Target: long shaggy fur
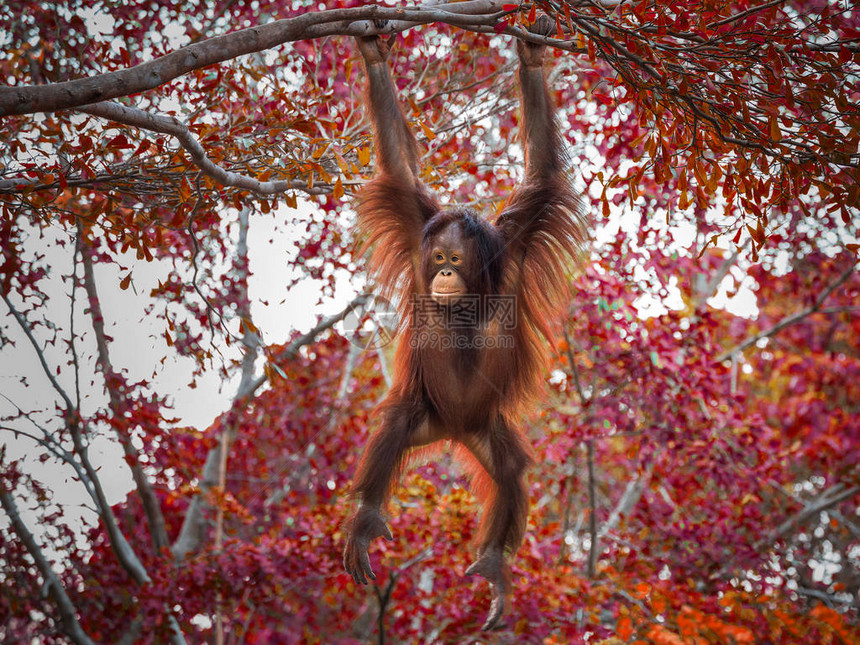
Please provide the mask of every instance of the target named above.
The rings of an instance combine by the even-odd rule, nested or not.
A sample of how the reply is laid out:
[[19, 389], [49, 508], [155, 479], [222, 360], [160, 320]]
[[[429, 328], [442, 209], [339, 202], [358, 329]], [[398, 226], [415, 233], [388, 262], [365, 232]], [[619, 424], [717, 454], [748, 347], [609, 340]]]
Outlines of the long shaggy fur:
[[376, 279], [382, 296], [390, 299], [399, 297], [405, 302], [415, 290], [416, 256], [425, 224], [439, 211], [438, 203], [422, 184], [409, 178], [395, 178], [382, 171], [365, 185], [360, 195], [357, 208], [359, 240], [358, 251], [360, 255], [369, 255], [369, 271]]
[[[390, 481], [399, 474], [410, 451], [435, 440], [452, 440], [458, 457], [472, 476], [473, 488], [485, 511], [477, 537], [479, 554], [492, 547], [514, 552], [523, 540], [529, 503], [524, 474], [532, 459], [527, 442], [517, 427], [542, 388], [547, 342], [553, 338], [553, 326], [568, 305], [570, 270], [580, 261], [586, 248], [588, 227], [580, 199], [569, 182], [561, 137], [553, 118], [553, 109], [542, 75], [521, 65], [520, 77], [524, 110], [523, 136], [526, 146], [526, 177], [493, 223], [466, 209], [441, 210], [437, 202], [411, 172], [418, 165], [412, 137], [404, 150], [408, 162], [392, 172], [395, 149], [403, 143], [405, 122], [389, 87], [372, 86], [369, 91], [381, 168], [363, 190], [357, 206], [362, 251], [370, 251], [369, 268], [384, 296], [400, 300], [402, 333], [395, 360], [394, 385], [380, 409], [381, 427], [369, 440], [353, 488], [364, 504], [380, 505], [388, 498]], [[464, 277], [471, 292], [482, 296], [515, 295], [517, 321], [514, 330], [502, 330], [493, 319], [480, 319], [476, 328], [455, 332], [464, 340], [512, 334], [514, 348], [448, 350], [424, 347], [412, 342], [424, 332], [435, 329], [417, 321], [410, 308], [414, 296], [426, 296], [435, 271], [432, 250], [439, 234], [454, 227], [477, 268]], [[385, 119], [391, 120], [393, 135], [386, 139]]]

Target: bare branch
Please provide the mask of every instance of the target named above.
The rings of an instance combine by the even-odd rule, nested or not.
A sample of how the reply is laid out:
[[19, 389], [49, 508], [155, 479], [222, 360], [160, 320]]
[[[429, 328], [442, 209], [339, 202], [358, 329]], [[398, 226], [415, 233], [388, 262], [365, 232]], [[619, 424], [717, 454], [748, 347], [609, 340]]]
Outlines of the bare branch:
[[[306, 333], [296, 338], [280, 352], [276, 360], [294, 360], [301, 348], [313, 342], [319, 334], [329, 329], [341, 321], [356, 308], [364, 304], [370, 296], [363, 294], [353, 299], [341, 312], [322, 319], [317, 325]], [[256, 390], [268, 381], [268, 376], [264, 374], [253, 381], [248, 385], [247, 390], [242, 396], [247, 397], [253, 394]]]
[[[2, 298], [35, 350], [43, 369], [54, 387], [65, 403], [65, 414], [63, 419], [67, 426], [79, 461], [91, 488], [87, 490], [93, 494], [99, 515], [104, 523], [111, 547], [121, 565], [137, 584], [141, 585], [150, 581], [147, 571], [118, 525], [116, 518], [107, 499], [97, 472], [89, 459], [86, 445], [83, 441], [82, 427], [79, 412], [52, 374], [42, 351], [33, 335], [26, 319], [12, 304], [4, 293]], [[174, 616], [167, 615], [172, 628], [171, 641], [176, 645], [184, 645], [185, 641]]]
[[[814, 498], [806, 503], [802, 509], [784, 521], [766, 536], [755, 544], [755, 549], [770, 549], [774, 542], [783, 538], [789, 533], [807, 522], [823, 511], [850, 499], [855, 496], [860, 495], [860, 485], [846, 487], [846, 484], [840, 482], [823, 491]], [[732, 563], [727, 563], [710, 576], [711, 580], [721, 578], [732, 570]]]
[[7, 401], [7, 403], [15, 408], [19, 417], [27, 420], [41, 432], [41, 437], [21, 429], [8, 426], [0, 425], [0, 430], [7, 430], [17, 436], [28, 438], [44, 448], [55, 457], [68, 465], [75, 470], [76, 475], [95, 504], [98, 505], [98, 500], [91, 481], [74, 454], [66, 449], [55, 435], [36, 421], [31, 414], [25, 411], [6, 395], [0, 393], [0, 397]]
[[770, 534], [768, 541], [773, 541], [782, 537], [797, 527], [805, 523], [822, 511], [827, 509], [860, 494], [860, 484], [846, 488], [844, 484], [839, 483], [824, 491], [814, 499], [810, 501], [797, 513], [786, 520]]
[[[78, 218], [77, 225], [78, 236], [77, 245], [82, 259], [84, 278], [84, 286], [88, 299], [88, 304], [97, 346], [97, 364], [104, 378], [109, 407], [115, 419], [125, 418], [124, 409], [126, 405], [115, 382], [120, 378], [113, 367], [108, 349], [100, 300], [97, 291], [91, 254], [85, 240], [85, 233], [82, 220]], [[129, 466], [146, 515], [154, 547], [158, 552], [169, 544], [165, 522], [158, 500], [141, 464], [138, 452], [133, 445], [129, 432], [115, 427], [117, 436]]]
[[[192, 498], [179, 534], [171, 549], [175, 559], [180, 560], [199, 548], [204, 536], [205, 522], [204, 512], [207, 506], [207, 502], [205, 493], [217, 485], [222, 446], [220, 441], [207, 455], [201, 475], [199, 487], [201, 491]], [[292, 341], [278, 356], [278, 360], [294, 360], [301, 348], [313, 342], [319, 334], [332, 327], [367, 300], [368, 295], [360, 295], [339, 313], [321, 320], [313, 329]], [[250, 401], [255, 392], [269, 380], [268, 372], [256, 378], [246, 376], [247, 372], [243, 369], [242, 381], [234, 398], [232, 408], [225, 415], [238, 414]], [[224, 432], [231, 432], [228, 444], [235, 438], [235, 424], [228, 422]]]
[[225, 170], [210, 160], [202, 146], [192, 134], [188, 127], [175, 117], [147, 112], [139, 109], [110, 102], [102, 102], [97, 104], [85, 105], [79, 109], [85, 113], [143, 129], [173, 136], [189, 154], [193, 163], [205, 174], [224, 186], [249, 190], [261, 195], [269, 195], [299, 188], [310, 194], [329, 194], [332, 190], [332, 186], [324, 184], [310, 188], [305, 181], [300, 180], [260, 181], [248, 176]]
[[54, 389], [63, 400], [66, 409], [71, 410], [75, 409], [71, 399], [56, 379], [45, 358], [43, 349], [39, 345], [33, 334], [29, 324], [25, 317], [14, 306], [8, 298], [6, 294], [0, 294], [12, 315], [18, 323], [22, 331], [28, 339], [35, 351], [40, 364], [44, 372]]
[[346, 400], [352, 373], [356, 363], [358, 356], [361, 352], [361, 347], [355, 343], [351, 343], [341, 378], [341, 380], [335, 400], [340, 407]]
[[581, 406], [586, 406], [589, 402], [589, 398], [585, 395], [581, 380], [580, 373], [573, 354], [571, 347], [572, 342], [565, 325], [563, 332], [566, 343], [566, 354], [571, 367], [571, 371], [574, 378], [575, 385]]
[[801, 311], [786, 317], [773, 326], [748, 338], [733, 348], [726, 351], [715, 359], [719, 362], [738, 354], [761, 339], [772, 336], [793, 324], [797, 323], [806, 317], [821, 310], [823, 303], [831, 293], [845, 282], [854, 272], [857, 266], [856, 260], [837, 280], [825, 289], [811, 306]]
[[[228, 413], [225, 417], [226, 421], [217, 445], [209, 450], [200, 479], [200, 491], [192, 499], [187, 510], [180, 533], [172, 547], [173, 556], [180, 560], [198, 548], [204, 537], [205, 519], [204, 512], [208, 505], [207, 497], [210, 490], [216, 486], [223, 489], [226, 478], [226, 458], [237, 431], [236, 418]], [[236, 283], [242, 285], [237, 315], [243, 320], [244, 333], [241, 341], [244, 347], [241, 377], [238, 392], [244, 392], [254, 377], [254, 366], [261, 341], [251, 322], [251, 308], [247, 290], [248, 264], [248, 254], [247, 237], [249, 225], [249, 211], [245, 208], [239, 212], [239, 238], [237, 244], [237, 258], [233, 264], [237, 269]], [[216, 546], [220, 546], [220, 535], [223, 518], [219, 509], [216, 525]], [[216, 618], [218, 629], [222, 628], [220, 612]]]
[[601, 527], [598, 534], [598, 538], [603, 537], [616, 527], [622, 517], [628, 514], [638, 502], [645, 488], [649, 483], [653, 467], [653, 462], [650, 463], [645, 472], [629, 481], [618, 503], [612, 511], [608, 519]]
[[104, 523], [111, 547], [119, 562], [135, 582], [140, 585], [150, 582], [150, 577], [131, 545], [119, 527], [115, 516], [106, 496], [97, 472], [89, 459], [87, 447], [83, 443], [81, 428], [76, 413], [69, 413], [67, 420], [68, 428], [74, 444], [76, 454], [93, 487], [100, 517]]
[[706, 301], [714, 295], [722, 281], [736, 262], [742, 250], [748, 245], [750, 238], [747, 238], [742, 245], [735, 248], [729, 256], [724, 259], [721, 265], [715, 273], [708, 279], [703, 274], [700, 287], [696, 291], [694, 299], [694, 309]]
[[81, 626], [76, 616], [77, 610], [32, 534], [24, 523], [21, 517], [11, 492], [6, 489], [6, 485], [0, 478], [0, 503], [9, 518], [12, 528], [33, 559], [43, 578], [48, 591], [59, 612], [63, 631], [73, 643], [80, 645], [90, 645], [94, 643]]
[[589, 510], [590, 508], [589, 521], [590, 547], [587, 565], [587, 574], [590, 579], [594, 579], [596, 575], [596, 570], [597, 564], [600, 554], [599, 539], [597, 527], [597, 523], [596, 478], [594, 464], [594, 438], [586, 439], [587, 457]]

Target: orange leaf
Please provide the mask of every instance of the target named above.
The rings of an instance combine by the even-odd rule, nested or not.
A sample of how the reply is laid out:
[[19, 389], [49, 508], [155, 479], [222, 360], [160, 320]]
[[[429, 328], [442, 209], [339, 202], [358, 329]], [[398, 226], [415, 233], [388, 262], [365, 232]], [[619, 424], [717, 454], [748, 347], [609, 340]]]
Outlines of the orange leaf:
[[746, 227], [756, 244], [756, 245], [761, 246], [764, 241], [764, 237], [763, 233], [758, 226], [754, 228], [747, 224]]
[[776, 142], [780, 141], [782, 137], [777, 120], [776, 116], [771, 116], [769, 119], [769, 126], [770, 136], [772, 140]]
[[432, 140], [436, 138], [435, 134], [423, 121], [420, 125], [424, 133], [428, 140]]
[[651, 586], [647, 583], [642, 582], [636, 585], [634, 595], [636, 598], [643, 599], [647, 597], [651, 590]]
[[312, 154], [312, 159], [319, 160], [324, 154], [330, 145], [327, 143], [320, 147], [315, 149]]
[[616, 628], [616, 632], [618, 637], [625, 641], [629, 640], [634, 631], [632, 621], [629, 616], [622, 616], [618, 621]]
[[191, 194], [191, 188], [187, 180], [183, 179], [180, 183], [178, 188], [180, 197], [184, 201], [189, 201]]
[[120, 284], [120, 288], [123, 290], [127, 290], [130, 284], [131, 274], [129, 273], [121, 280]]
[[335, 156], [338, 166], [342, 173], [349, 174], [349, 166], [340, 153], [335, 149]]

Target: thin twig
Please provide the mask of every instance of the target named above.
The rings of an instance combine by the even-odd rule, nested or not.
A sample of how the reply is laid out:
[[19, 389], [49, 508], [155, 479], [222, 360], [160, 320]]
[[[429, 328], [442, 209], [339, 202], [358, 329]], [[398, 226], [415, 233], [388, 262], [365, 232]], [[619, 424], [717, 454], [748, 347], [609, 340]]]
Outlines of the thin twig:
[[769, 337], [798, 322], [810, 315], [820, 311], [824, 302], [831, 293], [851, 277], [857, 266], [856, 260], [848, 269], [841, 274], [839, 278], [825, 289], [811, 306], [799, 312], [785, 317], [773, 326], [746, 339], [736, 346], [726, 351], [715, 360], [720, 362], [738, 354], [761, 339]]

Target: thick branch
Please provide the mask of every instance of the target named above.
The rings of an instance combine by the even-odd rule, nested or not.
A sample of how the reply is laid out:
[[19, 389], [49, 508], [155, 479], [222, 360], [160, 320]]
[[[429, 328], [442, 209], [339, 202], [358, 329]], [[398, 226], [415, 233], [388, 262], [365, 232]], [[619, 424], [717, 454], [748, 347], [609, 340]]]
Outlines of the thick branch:
[[[219, 442], [207, 455], [201, 476], [200, 485], [201, 492], [194, 496], [189, 505], [180, 533], [172, 547], [173, 556], [179, 561], [199, 548], [204, 536], [205, 520], [204, 513], [206, 505], [205, 493], [217, 484], [219, 463], [221, 459], [221, 449], [223, 442]], [[313, 342], [319, 334], [341, 321], [351, 312], [367, 300], [366, 294], [356, 297], [342, 312], [321, 320], [315, 327], [305, 334], [293, 340], [278, 356], [278, 360], [293, 360], [301, 348]], [[248, 404], [255, 392], [267, 382], [269, 377], [267, 372], [255, 379], [243, 369], [242, 379], [231, 409], [227, 414], [236, 414]], [[235, 436], [235, 426], [231, 424], [225, 432], [231, 432], [228, 443], [232, 443]]]
[[210, 160], [202, 146], [183, 123], [174, 117], [158, 114], [153, 114], [139, 109], [110, 102], [101, 102], [79, 108], [85, 113], [143, 129], [169, 135], [175, 137], [190, 156], [193, 163], [205, 174], [224, 186], [241, 188], [263, 195], [278, 193], [295, 188], [300, 184], [310, 194], [326, 194], [331, 192], [331, 187], [323, 185], [315, 189], [307, 187], [307, 182], [298, 182], [294, 180], [267, 181], [262, 182], [253, 178], [223, 169]]
[[[142, 92], [158, 87], [191, 71], [294, 41], [340, 34], [357, 36], [375, 33], [393, 33], [415, 25], [439, 22], [461, 26], [494, 26], [502, 14], [502, 1], [491, 0], [474, 1], [462, 8], [456, 3], [434, 7], [417, 7], [402, 9], [372, 6], [314, 12], [249, 28], [196, 43], [135, 67], [81, 79], [45, 85], [0, 87], [0, 116], [68, 109]], [[373, 21], [382, 19], [390, 21], [382, 29], [375, 27]]]
[[[295, 190], [311, 195], [332, 194], [334, 186], [321, 182], [316, 182], [311, 187], [305, 179], [294, 179], [275, 182], [260, 182], [250, 177], [224, 170], [222, 172], [242, 179], [244, 183], [255, 182], [253, 186], [249, 185], [249, 189], [261, 194], [271, 194], [288, 190]], [[91, 178], [85, 178], [80, 175], [65, 175], [64, 180], [65, 185], [69, 187], [86, 187], [119, 182], [123, 180], [140, 182], [147, 178], [142, 174], [137, 172], [128, 172], [121, 170], [115, 174], [109, 173], [100, 173]], [[20, 176], [10, 178], [0, 180], [0, 193], [19, 193], [23, 191], [32, 192], [56, 189], [61, 187], [61, 181], [42, 183], [42, 179]], [[135, 187], [124, 186], [125, 190], [139, 196], [145, 192], [150, 194], [157, 191], [151, 188], [143, 192], [138, 183]], [[344, 187], [357, 184], [358, 182], [341, 181]], [[277, 184], [278, 189], [268, 190], [269, 184]], [[247, 187], [238, 183], [226, 185], [235, 185], [241, 188]]]
[[[117, 386], [119, 375], [115, 372], [110, 358], [104, 326], [104, 320], [95, 280], [91, 252], [84, 241], [85, 235], [82, 221], [78, 220], [78, 239], [84, 271], [84, 285], [88, 298], [89, 309], [96, 340], [97, 352], [97, 364], [103, 375], [111, 412], [116, 419], [125, 418], [124, 409], [126, 405]], [[158, 499], [141, 465], [138, 453], [133, 445], [129, 432], [116, 426], [116, 432], [129, 466], [146, 515], [153, 543], [157, 552], [169, 545], [165, 522]]]
[[76, 617], [77, 611], [75, 607], [34, 537], [22, 520], [16, 504], [10, 491], [6, 490], [5, 484], [0, 481], [0, 503], [9, 518], [13, 530], [24, 545], [35, 563], [45, 582], [46, 587], [59, 612], [63, 631], [73, 643], [83, 645], [93, 645], [93, 641], [84, 631]]
[[[204, 536], [205, 522], [204, 512], [207, 506], [207, 494], [215, 486], [219, 486], [223, 489], [226, 473], [226, 457], [237, 431], [237, 425], [233, 417], [223, 430], [218, 444], [209, 451], [202, 472], [199, 492], [192, 499], [187, 510], [180, 533], [172, 547], [173, 556], [180, 560], [198, 548]], [[237, 395], [247, 390], [254, 377], [253, 372], [260, 340], [258, 333], [252, 329], [250, 301], [247, 290], [248, 266], [248, 254], [247, 237], [249, 225], [249, 210], [243, 209], [239, 215], [240, 228], [235, 266], [237, 271], [236, 283], [242, 285], [238, 313], [245, 323], [242, 341], [244, 348], [241, 377]]]

